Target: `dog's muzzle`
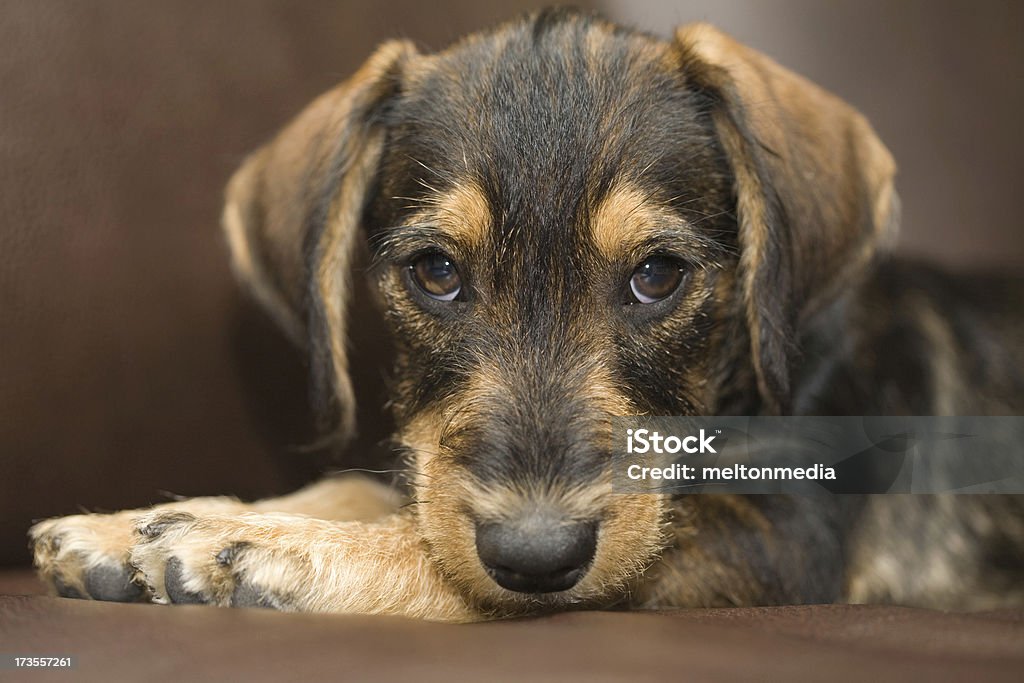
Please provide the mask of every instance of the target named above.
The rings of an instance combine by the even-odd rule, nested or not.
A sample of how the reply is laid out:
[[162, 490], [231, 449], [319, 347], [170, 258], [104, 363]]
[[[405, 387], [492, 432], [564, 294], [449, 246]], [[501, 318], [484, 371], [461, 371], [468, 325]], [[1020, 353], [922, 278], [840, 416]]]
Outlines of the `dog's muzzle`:
[[521, 593], [547, 593], [567, 590], [573, 587], [586, 573], [595, 554], [597, 542], [597, 523], [567, 520], [556, 514], [543, 511], [535, 511], [515, 520], [478, 524], [476, 530], [476, 544], [479, 557], [488, 574], [503, 588]]

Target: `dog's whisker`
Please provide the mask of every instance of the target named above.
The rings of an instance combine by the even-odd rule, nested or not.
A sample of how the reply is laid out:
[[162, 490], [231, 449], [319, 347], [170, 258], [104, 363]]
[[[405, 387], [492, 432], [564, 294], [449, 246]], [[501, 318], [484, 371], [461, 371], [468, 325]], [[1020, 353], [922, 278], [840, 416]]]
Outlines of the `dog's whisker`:
[[405, 473], [408, 471], [404, 468], [396, 469], [376, 469], [356, 467], [351, 467], [353, 468], [331, 469], [325, 473], [329, 476], [335, 476], [348, 473], [353, 473], [357, 472], [362, 473], [380, 474], [397, 473]]
[[437, 171], [436, 169], [432, 168], [421, 160], [406, 154], [406, 158], [407, 158], [420, 166], [429, 172], [436, 177], [443, 180], [446, 176]]
[[441, 194], [439, 190], [431, 185], [421, 178], [416, 178], [415, 182], [425, 188], [438, 195]]

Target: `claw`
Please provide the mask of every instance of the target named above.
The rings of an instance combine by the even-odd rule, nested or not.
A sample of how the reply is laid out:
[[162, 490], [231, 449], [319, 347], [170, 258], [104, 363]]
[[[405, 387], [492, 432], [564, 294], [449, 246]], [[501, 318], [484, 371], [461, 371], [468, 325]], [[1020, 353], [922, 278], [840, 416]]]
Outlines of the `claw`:
[[169, 527], [180, 524], [192, 522], [196, 520], [196, 516], [190, 513], [184, 512], [172, 512], [160, 514], [147, 523], [141, 524], [135, 528], [137, 533], [148, 539], [153, 539], [158, 537], [164, 533]]
[[223, 549], [217, 554], [216, 559], [219, 565], [223, 567], [227, 567], [231, 565], [240, 553], [252, 544], [243, 541], [235, 543]]

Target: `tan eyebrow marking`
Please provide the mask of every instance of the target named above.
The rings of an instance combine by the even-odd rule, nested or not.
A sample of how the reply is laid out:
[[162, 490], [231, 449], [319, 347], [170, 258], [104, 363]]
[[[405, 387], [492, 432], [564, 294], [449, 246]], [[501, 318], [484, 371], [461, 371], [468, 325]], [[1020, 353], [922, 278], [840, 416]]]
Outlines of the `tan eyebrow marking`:
[[474, 181], [457, 185], [440, 195], [432, 202], [429, 212], [437, 222], [437, 227], [453, 239], [469, 248], [481, 245], [487, 240], [491, 225], [491, 208], [483, 192]]
[[679, 223], [679, 218], [671, 214], [667, 208], [650, 199], [650, 195], [629, 183], [619, 182], [612, 187], [593, 213], [590, 226], [591, 236], [598, 250], [605, 259], [616, 260], [655, 233], [668, 222]]

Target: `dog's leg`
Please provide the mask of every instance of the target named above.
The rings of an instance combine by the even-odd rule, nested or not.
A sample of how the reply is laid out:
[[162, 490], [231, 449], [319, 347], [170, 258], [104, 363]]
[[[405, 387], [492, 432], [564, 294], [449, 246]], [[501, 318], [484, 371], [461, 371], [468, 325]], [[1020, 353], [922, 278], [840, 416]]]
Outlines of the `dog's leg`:
[[51, 519], [35, 524], [29, 533], [33, 547], [35, 562], [41, 576], [61, 596], [114, 601], [142, 601], [150, 597], [144, 588], [131, 580], [135, 570], [129, 564], [129, 552], [134, 540], [135, 521], [143, 515], [154, 511], [200, 515], [215, 513], [236, 514], [248, 511], [293, 513], [331, 520], [373, 521], [394, 512], [401, 503], [400, 495], [391, 488], [362, 477], [342, 477], [326, 479], [288, 495], [247, 504], [230, 497], [205, 497], [173, 502], [146, 509], [130, 510], [109, 514], [82, 514]]
[[138, 520], [138, 540], [131, 553], [132, 564], [137, 567], [157, 602], [214, 604], [224, 606], [258, 606], [297, 611], [391, 614], [441, 621], [468, 621], [479, 617], [437, 571], [417, 533], [413, 516], [398, 513], [376, 523], [334, 522], [278, 513], [261, 513], [191, 515], [186, 513], [155, 511]]
[[680, 607], [707, 607], [834, 602], [841, 596], [843, 578], [842, 551], [838, 519], [844, 512], [832, 498], [774, 496], [694, 495], [673, 502], [673, 540], [658, 562], [646, 572], [630, 601], [631, 606], [645, 608]]
[[258, 501], [247, 506], [248, 510], [255, 512], [277, 512], [303, 515], [319, 519], [337, 521], [360, 521], [367, 522], [379, 520], [395, 512], [404, 501], [401, 494], [395, 489], [365, 477], [352, 475], [326, 478], [288, 495]]

